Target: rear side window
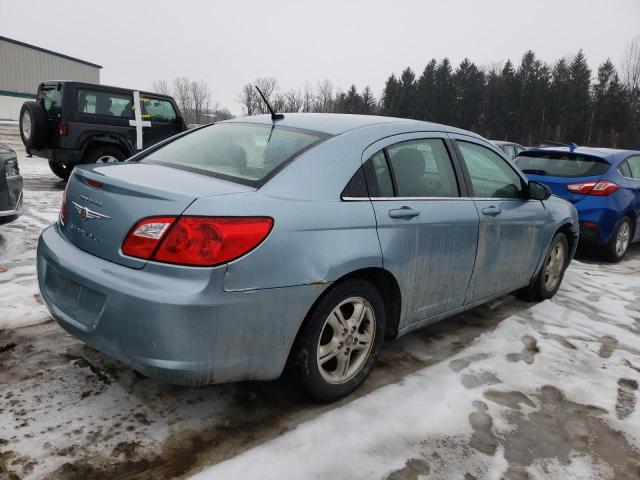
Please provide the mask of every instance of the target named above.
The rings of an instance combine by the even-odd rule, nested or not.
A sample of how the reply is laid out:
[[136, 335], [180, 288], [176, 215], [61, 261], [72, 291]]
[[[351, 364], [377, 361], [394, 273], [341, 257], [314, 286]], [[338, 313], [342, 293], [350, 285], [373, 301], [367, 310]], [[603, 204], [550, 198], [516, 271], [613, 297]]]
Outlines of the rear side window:
[[133, 104], [133, 99], [131, 95], [105, 91], [82, 89], [78, 89], [77, 111], [81, 113], [88, 114], [131, 119], [134, 117], [132, 108]]
[[371, 157], [370, 161], [370, 168], [368, 169], [372, 174], [374, 181], [368, 183], [372, 183], [377, 186], [377, 192], [374, 188], [372, 192], [372, 196], [387, 197], [393, 197], [394, 195], [393, 184], [390, 172], [383, 149]]
[[278, 126], [236, 123], [220, 123], [196, 130], [169, 143], [152, 152], [141, 161], [145, 163], [156, 163], [215, 176], [257, 187], [273, 172], [281, 168], [298, 155], [324, 140], [327, 136], [321, 133]]
[[628, 166], [628, 168], [630, 175], [624, 175], [637, 180], [640, 180], [640, 156], [635, 156], [627, 159], [625, 162]]
[[174, 122], [176, 119], [176, 113], [170, 101], [164, 99], [160, 99], [145, 97], [141, 97], [142, 109], [143, 111], [142, 116], [144, 120], [149, 120], [153, 122], [170, 123]]
[[521, 198], [523, 194], [522, 179], [504, 159], [488, 148], [471, 142], [457, 141], [470, 177], [475, 197], [486, 198]]
[[44, 108], [47, 113], [49, 118], [59, 118], [61, 113], [61, 90], [58, 90], [58, 88], [53, 86], [51, 87], [46, 86], [41, 88], [37, 96], [38, 99], [42, 99], [42, 104]]
[[562, 177], [580, 177], [599, 176], [603, 174], [608, 170], [610, 165], [604, 160], [596, 157], [588, 156], [574, 153], [560, 152], [522, 152], [516, 160], [518, 167], [526, 174], [544, 175]]
[[459, 195], [457, 182], [449, 154], [442, 139], [421, 139], [400, 143], [387, 148], [387, 150], [399, 197], [455, 197]]

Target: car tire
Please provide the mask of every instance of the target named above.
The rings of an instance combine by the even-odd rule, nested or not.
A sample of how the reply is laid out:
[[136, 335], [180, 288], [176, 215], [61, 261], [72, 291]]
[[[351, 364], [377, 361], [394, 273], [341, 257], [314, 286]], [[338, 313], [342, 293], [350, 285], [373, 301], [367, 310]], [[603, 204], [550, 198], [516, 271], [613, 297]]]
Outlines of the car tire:
[[19, 121], [19, 128], [21, 137], [24, 144], [27, 149], [37, 149], [46, 143], [47, 127], [47, 118], [46, 113], [42, 105], [34, 101], [23, 102], [20, 112]]
[[94, 149], [88, 152], [84, 158], [83, 163], [91, 164], [92, 163], [111, 163], [120, 162], [128, 158], [128, 155], [120, 148], [113, 146], [102, 146]]
[[359, 387], [369, 374], [378, 356], [384, 337], [385, 311], [382, 296], [376, 287], [364, 280], [354, 279], [337, 284], [322, 297], [309, 314], [299, 333], [293, 348], [293, 367], [307, 394], [312, 400], [323, 403], [332, 402], [349, 394]]
[[633, 233], [633, 227], [630, 219], [628, 216], [624, 216], [620, 221], [611, 239], [605, 247], [604, 252], [605, 259], [615, 263], [620, 262], [627, 252]]
[[66, 181], [68, 180], [74, 167], [73, 165], [68, 165], [60, 163], [49, 161], [49, 166], [52, 172], [57, 176], [62, 179]]
[[567, 237], [564, 233], [558, 232], [554, 237], [547, 251], [541, 269], [530, 286], [515, 293], [521, 299], [528, 302], [540, 301], [551, 298], [556, 294], [562, 282], [568, 263], [569, 254]]

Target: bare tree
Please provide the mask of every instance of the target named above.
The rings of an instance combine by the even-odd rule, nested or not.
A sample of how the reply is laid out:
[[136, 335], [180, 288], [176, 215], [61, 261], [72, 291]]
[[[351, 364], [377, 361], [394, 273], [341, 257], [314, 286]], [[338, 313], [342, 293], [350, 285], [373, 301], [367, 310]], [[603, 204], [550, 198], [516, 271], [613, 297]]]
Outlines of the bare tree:
[[302, 110], [304, 105], [303, 96], [301, 91], [298, 87], [298, 89], [291, 89], [284, 93], [285, 107], [282, 109], [288, 112], [297, 112]]
[[243, 86], [241, 91], [237, 95], [237, 102], [242, 105], [247, 116], [255, 115], [256, 100], [257, 93], [252, 83], [248, 83]]
[[202, 115], [205, 110], [208, 110], [209, 104], [211, 101], [211, 93], [207, 84], [203, 79], [198, 82], [194, 81], [190, 82], [189, 87], [195, 123], [202, 123]]
[[[255, 79], [253, 83], [258, 87], [259, 87], [266, 100], [273, 106], [272, 98], [271, 97], [275, 95], [279, 88], [277, 80], [273, 77], [264, 77]], [[256, 97], [257, 102], [256, 107], [257, 112], [262, 113], [268, 113], [268, 109], [266, 105], [260, 97]]]
[[321, 112], [330, 112], [332, 109], [334, 97], [333, 94], [334, 87], [330, 79], [325, 79], [317, 83], [317, 101], [315, 110]]
[[621, 66], [622, 80], [631, 93], [640, 91], [640, 34], [631, 39], [626, 47]]
[[304, 112], [309, 112], [314, 111], [315, 99], [312, 86], [310, 82], [305, 82], [303, 89], [302, 98], [303, 104], [302, 108]]
[[192, 98], [190, 90], [190, 85], [191, 83], [188, 77], [179, 77], [174, 79], [173, 84], [173, 95], [185, 118], [191, 119], [192, 114]]
[[152, 91], [159, 94], [166, 95], [171, 95], [171, 88], [168, 81], [164, 79], [158, 79], [153, 82], [152, 87]]

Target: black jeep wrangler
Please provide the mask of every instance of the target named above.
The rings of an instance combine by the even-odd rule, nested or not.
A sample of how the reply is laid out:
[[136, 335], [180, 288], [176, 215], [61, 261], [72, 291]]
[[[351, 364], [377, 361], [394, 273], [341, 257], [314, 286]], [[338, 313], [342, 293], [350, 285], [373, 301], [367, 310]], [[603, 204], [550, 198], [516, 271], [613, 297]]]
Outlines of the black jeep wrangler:
[[90, 163], [122, 161], [138, 151], [136, 128], [142, 128], [142, 149], [188, 129], [185, 121], [172, 97], [140, 91], [141, 116], [138, 120], [150, 122], [150, 126], [136, 127], [134, 97], [134, 90], [73, 81], [46, 81], [39, 86], [36, 100], [23, 103], [20, 114], [20, 131], [22, 139], [28, 153], [47, 158], [51, 169], [60, 178], [67, 179], [75, 165], [82, 163]]

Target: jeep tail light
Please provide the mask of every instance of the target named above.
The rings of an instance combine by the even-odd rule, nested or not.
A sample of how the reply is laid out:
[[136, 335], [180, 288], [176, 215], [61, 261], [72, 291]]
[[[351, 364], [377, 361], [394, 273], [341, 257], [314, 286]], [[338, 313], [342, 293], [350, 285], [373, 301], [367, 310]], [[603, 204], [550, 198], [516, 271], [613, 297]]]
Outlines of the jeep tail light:
[[68, 215], [67, 200], [67, 195], [69, 182], [68, 180], [63, 193], [63, 194], [61, 206], [59, 214], [59, 219], [61, 224], [64, 225], [67, 219]]
[[59, 122], [58, 127], [59, 134], [62, 136], [64, 136], [68, 135], [69, 131], [69, 124], [66, 122]]
[[607, 196], [613, 194], [620, 187], [616, 184], [609, 181], [590, 181], [588, 182], [573, 183], [566, 186], [567, 190], [573, 193], [596, 196]]
[[166, 263], [194, 266], [213, 266], [229, 262], [249, 252], [258, 246], [269, 235], [274, 221], [268, 217], [206, 217], [184, 216], [176, 219], [172, 217], [161, 217], [145, 219], [134, 226], [124, 242], [122, 249], [124, 254]]

